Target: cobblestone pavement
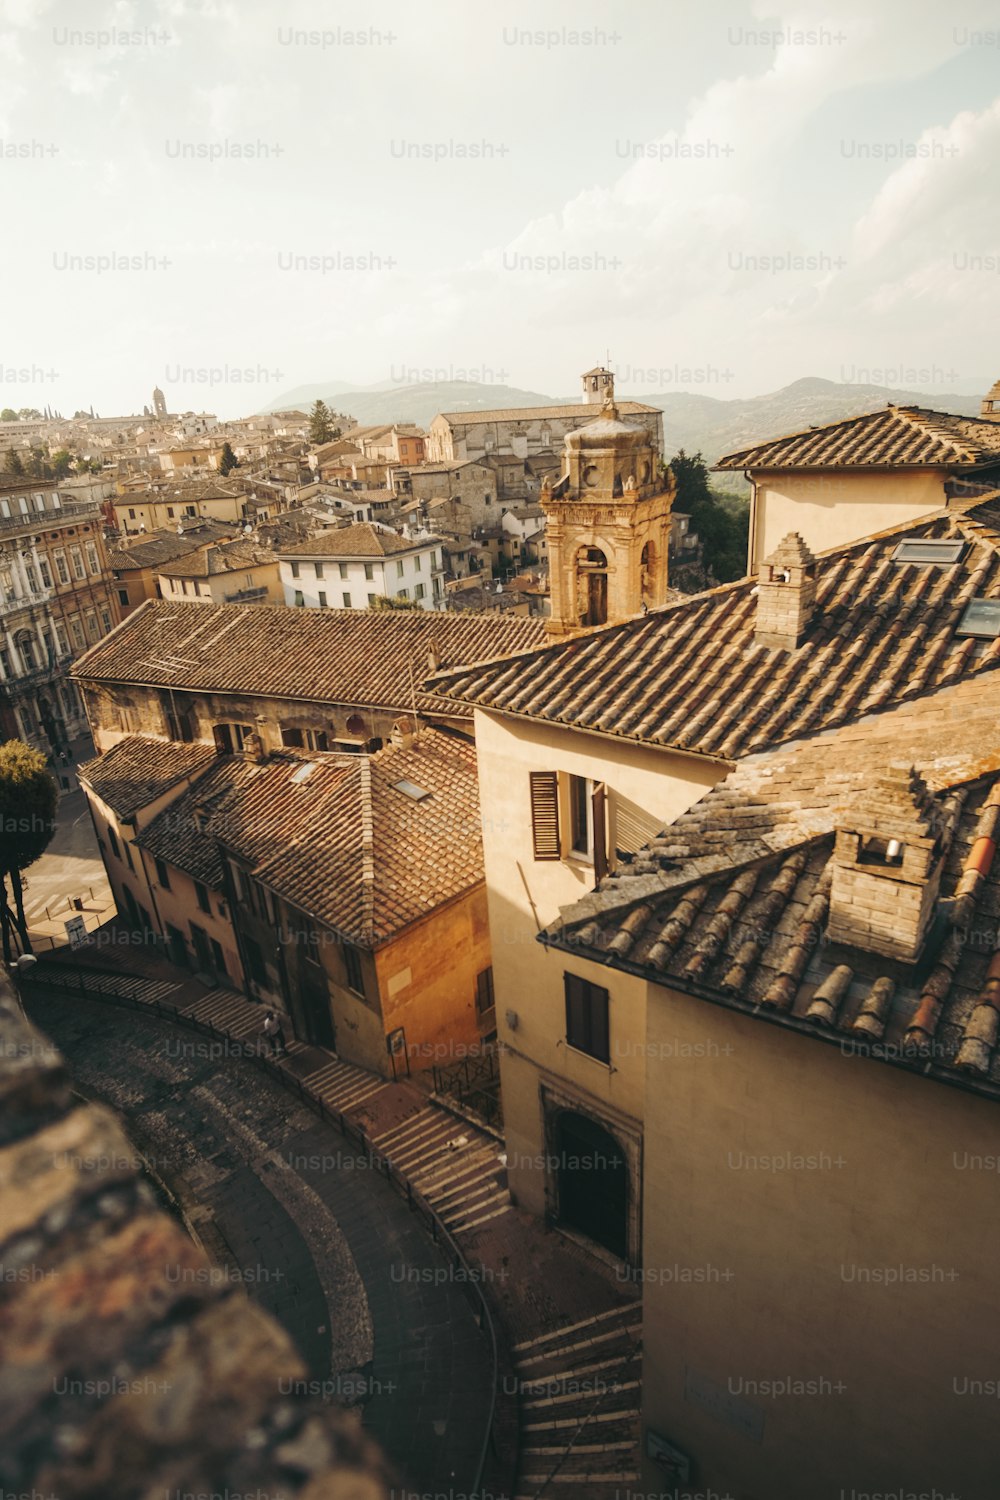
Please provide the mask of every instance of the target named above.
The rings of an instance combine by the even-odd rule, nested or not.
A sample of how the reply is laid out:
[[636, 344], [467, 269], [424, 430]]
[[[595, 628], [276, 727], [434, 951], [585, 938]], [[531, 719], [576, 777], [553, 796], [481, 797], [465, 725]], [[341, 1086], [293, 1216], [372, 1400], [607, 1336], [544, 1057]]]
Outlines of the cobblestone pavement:
[[51, 996], [29, 1002], [29, 1014], [66, 1054], [81, 1092], [104, 1099], [124, 1114], [135, 1143], [215, 1259], [220, 1277], [230, 1278], [285, 1325], [302, 1353], [317, 1389], [332, 1400], [363, 1407], [363, 1419], [408, 1483], [420, 1492], [437, 1491], [444, 1474], [458, 1491], [470, 1489], [488, 1415], [493, 1373], [487, 1342], [450, 1267], [398, 1194], [370, 1166], [369, 1160], [274, 1082], [237, 1057], [220, 1066], [205, 1041], [150, 1015], [129, 1016], [125, 1027], [118, 1011]]
[[[274, 1070], [291, 1087], [300, 1087], [366, 1135], [372, 1152], [387, 1157], [435, 1209], [474, 1268], [493, 1311], [499, 1347], [497, 1442], [500, 1476], [492, 1491], [499, 1496], [509, 1481], [515, 1500], [617, 1500], [637, 1480], [641, 1366], [641, 1305], [635, 1287], [558, 1232], [512, 1205], [507, 1193], [502, 1140], [442, 1107], [416, 1078], [390, 1082], [340, 1060], [329, 1051], [295, 1041]], [[213, 1027], [222, 1039], [215, 1044], [225, 1054], [260, 1050], [261, 1008], [236, 991], [210, 988], [194, 976], [125, 941], [116, 946], [112, 928], [102, 946], [54, 954], [37, 972], [80, 987], [80, 997], [109, 998], [117, 992], [131, 1004], [152, 1005]], [[116, 1024], [127, 1028], [132, 1012], [122, 1010]], [[327, 1124], [327, 1143], [344, 1139]], [[109, 968], [112, 952], [120, 955], [116, 969]], [[438, 1474], [436, 1493], [447, 1490]]]

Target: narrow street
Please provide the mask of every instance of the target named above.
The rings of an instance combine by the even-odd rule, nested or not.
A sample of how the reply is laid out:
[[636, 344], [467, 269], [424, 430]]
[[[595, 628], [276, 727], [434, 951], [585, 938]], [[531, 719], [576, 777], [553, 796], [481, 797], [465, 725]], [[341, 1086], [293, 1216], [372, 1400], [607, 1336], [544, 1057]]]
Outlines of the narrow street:
[[371, 1166], [370, 1160], [271, 1080], [238, 1058], [213, 1059], [206, 1042], [153, 1017], [78, 1002], [73, 996], [47, 996], [29, 1002], [30, 1016], [66, 1054], [79, 1090], [120, 1110], [153, 1175], [170, 1191], [219, 1270], [276, 1317], [294, 1338], [323, 1397], [362, 1409], [364, 1425], [376, 1436], [409, 1485], [423, 1493], [440, 1487], [442, 1474], [457, 1492], [471, 1487], [489, 1411], [492, 1375], [487, 1340], [476, 1324], [466, 1292], [406, 1204]]

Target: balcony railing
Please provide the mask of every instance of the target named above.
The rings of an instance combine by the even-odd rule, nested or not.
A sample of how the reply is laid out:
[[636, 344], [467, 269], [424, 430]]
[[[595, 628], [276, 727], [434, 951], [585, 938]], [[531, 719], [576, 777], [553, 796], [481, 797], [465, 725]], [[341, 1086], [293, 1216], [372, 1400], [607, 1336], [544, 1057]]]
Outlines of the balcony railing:
[[19, 596], [15, 596], [5, 600], [0, 600], [0, 619], [36, 607], [44, 606], [51, 598], [51, 591], [46, 590], [24, 592]]
[[90, 520], [100, 520], [102, 513], [98, 506], [83, 504], [65, 504], [58, 509], [47, 509], [41, 512], [33, 510], [28, 513], [9, 516], [0, 516], [0, 531], [39, 531], [66, 524], [73, 524]]

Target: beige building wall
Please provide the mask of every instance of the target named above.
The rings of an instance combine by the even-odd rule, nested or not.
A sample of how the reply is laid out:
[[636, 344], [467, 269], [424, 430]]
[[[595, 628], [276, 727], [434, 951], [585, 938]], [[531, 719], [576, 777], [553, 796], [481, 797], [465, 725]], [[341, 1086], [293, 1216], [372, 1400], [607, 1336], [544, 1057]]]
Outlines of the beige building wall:
[[[193, 922], [211, 939], [215, 940], [222, 948], [226, 973], [218, 975], [219, 983], [230, 983], [234, 988], [243, 988], [243, 973], [235, 935], [229, 916], [227, 902], [221, 893], [206, 887], [210, 909], [207, 913], [199, 904], [194, 879], [173, 865], [167, 864], [168, 887], [163, 886], [158, 878], [153, 857], [147, 850], [141, 850], [146, 878], [155, 906], [157, 929], [165, 939], [169, 939], [169, 926], [183, 934], [187, 950], [187, 963], [195, 966], [196, 954], [191, 928]], [[169, 951], [168, 956], [176, 963], [179, 955]]]
[[[557, 862], [534, 860], [529, 776], [532, 771], [552, 771], [604, 781], [608, 789], [609, 843], [612, 848], [638, 829], [643, 841], [698, 800], [724, 773], [723, 763], [576, 731], [476, 711], [476, 736], [504, 1110], [511, 1188], [520, 1204], [538, 1214], [546, 1212], [547, 1174], [542, 1092], [564, 1084], [578, 1101], [588, 1102], [610, 1129], [619, 1122], [635, 1132], [643, 1117], [644, 1059], [624, 1046], [625, 1038], [642, 1039], [645, 1029], [644, 986], [599, 965], [542, 948], [536, 933], [595, 886], [593, 865], [571, 854]], [[611, 990], [611, 1066], [567, 1047], [563, 974], [569, 970]], [[561, 823], [564, 835], [568, 821], [564, 796]]]
[[204, 577], [180, 577], [157, 574], [158, 592], [162, 598], [214, 604], [227, 603], [231, 595], [250, 589], [264, 588], [268, 591], [259, 603], [284, 603], [284, 591], [281, 584], [278, 564], [276, 560], [255, 567], [249, 566], [236, 570]]
[[[836, 1500], [855, 1494], [922, 1494], [993, 1500], [1000, 1453], [996, 1338], [1000, 1287], [988, 1250], [1000, 1237], [1000, 1114], [995, 1103], [853, 1054], [851, 1039], [829, 1046], [694, 998], [651, 986], [648, 1001], [644, 1216], [644, 1454], [650, 1430], [690, 1455], [695, 1465], [683, 1490], [726, 1492], [738, 1500]], [[644, 1456], [642, 1491], [675, 1492], [670, 1472]], [[752, 1382], [806, 1382], [801, 1394], [783, 1394]]]
[[748, 572], [757, 573], [761, 560], [770, 554], [790, 531], [798, 531], [815, 554], [851, 543], [871, 534], [901, 526], [942, 508], [947, 503], [943, 487], [948, 471], [941, 469], [896, 470], [884, 472], [833, 469], [824, 471], [753, 471], [755, 491], [751, 506]]

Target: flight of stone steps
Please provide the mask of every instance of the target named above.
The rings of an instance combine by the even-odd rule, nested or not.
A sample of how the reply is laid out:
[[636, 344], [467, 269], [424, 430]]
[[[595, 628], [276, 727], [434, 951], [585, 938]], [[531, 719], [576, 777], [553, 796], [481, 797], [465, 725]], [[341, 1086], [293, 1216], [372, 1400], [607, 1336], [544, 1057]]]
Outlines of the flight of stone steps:
[[375, 1150], [390, 1161], [423, 1196], [451, 1232], [460, 1236], [511, 1211], [501, 1144], [491, 1136], [431, 1105], [426, 1106], [397, 1126], [372, 1140]]
[[513, 1353], [520, 1405], [520, 1460], [514, 1500], [576, 1500], [621, 1500], [622, 1492], [636, 1485], [641, 1401], [641, 1304], [636, 1301], [515, 1345]]

